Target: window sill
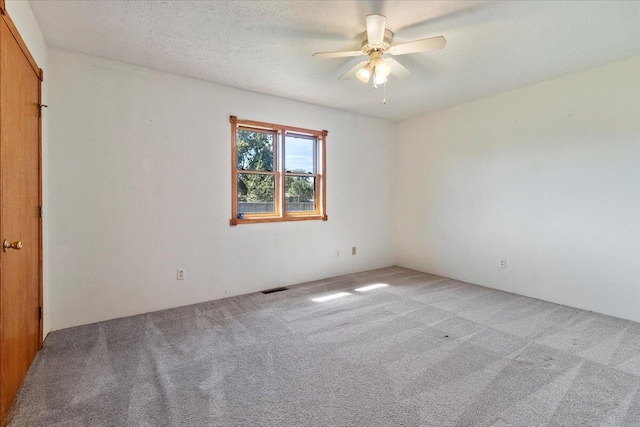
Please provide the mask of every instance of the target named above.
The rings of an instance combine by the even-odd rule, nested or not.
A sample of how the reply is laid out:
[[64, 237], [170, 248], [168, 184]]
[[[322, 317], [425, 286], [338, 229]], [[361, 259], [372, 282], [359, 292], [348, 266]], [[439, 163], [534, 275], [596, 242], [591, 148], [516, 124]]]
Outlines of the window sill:
[[246, 217], [241, 219], [237, 218], [230, 219], [230, 226], [234, 226], [242, 224], [265, 223], [279, 222], [302, 221], [317, 220], [328, 221], [328, 215], [314, 215], [300, 215], [296, 216], [276, 217]]

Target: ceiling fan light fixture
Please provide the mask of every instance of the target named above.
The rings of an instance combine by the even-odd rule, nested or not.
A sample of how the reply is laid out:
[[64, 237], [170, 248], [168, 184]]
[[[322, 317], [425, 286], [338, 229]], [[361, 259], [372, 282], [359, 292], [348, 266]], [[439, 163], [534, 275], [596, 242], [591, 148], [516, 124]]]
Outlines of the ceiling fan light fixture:
[[387, 77], [390, 73], [391, 70], [389, 65], [381, 58], [379, 54], [373, 58], [372, 58], [371, 62], [373, 66], [374, 74], [374, 85], [382, 84], [387, 81]]
[[383, 73], [378, 71], [377, 67], [374, 74], [374, 84], [376, 85], [385, 83], [387, 80], [387, 76]]
[[369, 82], [371, 76], [373, 71], [373, 68], [370, 63], [367, 63], [366, 65], [359, 70], [356, 74], [357, 78], [362, 82], [365, 83]]
[[375, 72], [376, 75], [380, 74], [386, 77], [390, 74], [391, 70], [389, 65], [381, 58], [374, 58], [375, 62], [374, 66]]

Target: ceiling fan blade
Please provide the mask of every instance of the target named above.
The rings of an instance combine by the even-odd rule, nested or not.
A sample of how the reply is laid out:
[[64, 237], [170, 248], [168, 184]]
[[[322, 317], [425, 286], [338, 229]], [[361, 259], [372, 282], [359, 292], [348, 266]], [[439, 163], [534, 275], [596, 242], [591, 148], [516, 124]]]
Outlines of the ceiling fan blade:
[[366, 15], [366, 23], [368, 42], [369, 44], [376, 45], [382, 44], [384, 40], [386, 17], [382, 15]]
[[349, 70], [341, 76], [340, 75], [339, 80], [347, 80], [354, 76], [360, 68], [362, 68], [369, 61], [362, 61]]
[[434, 37], [400, 44], [391, 47], [387, 52], [393, 55], [400, 55], [413, 53], [427, 51], [435, 50], [444, 48], [446, 44], [446, 40], [443, 36]]
[[365, 55], [365, 53], [361, 51], [337, 51], [333, 52], [317, 52], [312, 55], [312, 57], [317, 58], [329, 58], [348, 57], [352, 57], [356, 56]]
[[387, 58], [389, 57], [383, 59], [389, 66], [392, 74], [401, 79], [407, 78], [411, 76], [413, 73], [393, 58]]

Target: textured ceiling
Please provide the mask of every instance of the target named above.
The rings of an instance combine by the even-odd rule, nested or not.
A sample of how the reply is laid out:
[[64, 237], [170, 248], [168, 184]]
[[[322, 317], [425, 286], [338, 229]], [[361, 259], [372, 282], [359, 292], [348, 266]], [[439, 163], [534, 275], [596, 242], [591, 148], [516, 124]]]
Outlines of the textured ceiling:
[[[640, 53], [640, 1], [506, 1], [502, 2], [430, 1], [41, 1], [30, 0], [31, 6], [49, 45], [196, 78], [288, 98], [394, 120], [398, 120], [617, 60]], [[387, 28], [394, 32], [396, 43], [444, 34], [448, 42], [444, 50], [394, 57], [415, 73], [408, 80], [391, 79], [386, 85], [388, 105], [381, 104], [382, 92], [356, 80], [338, 81], [339, 76], [364, 58], [313, 59], [312, 52], [359, 49], [359, 36], [365, 29], [365, 15], [374, 13], [387, 15]]]

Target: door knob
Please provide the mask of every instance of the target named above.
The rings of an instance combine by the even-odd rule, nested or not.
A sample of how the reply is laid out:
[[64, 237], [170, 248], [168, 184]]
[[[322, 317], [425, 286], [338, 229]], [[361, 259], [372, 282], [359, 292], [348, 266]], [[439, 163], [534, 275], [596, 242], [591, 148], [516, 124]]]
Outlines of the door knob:
[[7, 249], [9, 249], [20, 250], [22, 247], [22, 242], [20, 241], [16, 241], [11, 243], [9, 242], [5, 239], [3, 242], [3, 250], [5, 253]]

